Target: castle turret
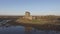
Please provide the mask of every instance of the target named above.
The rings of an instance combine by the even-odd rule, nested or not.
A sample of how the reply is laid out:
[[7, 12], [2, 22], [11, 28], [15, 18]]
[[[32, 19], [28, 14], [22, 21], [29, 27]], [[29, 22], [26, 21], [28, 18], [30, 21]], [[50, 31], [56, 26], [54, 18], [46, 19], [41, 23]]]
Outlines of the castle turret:
[[30, 17], [30, 12], [26, 11], [25, 14], [26, 17]]
[[25, 14], [25, 18], [28, 19], [32, 20], [32, 15], [31, 17], [30, 12], [26, 11]]

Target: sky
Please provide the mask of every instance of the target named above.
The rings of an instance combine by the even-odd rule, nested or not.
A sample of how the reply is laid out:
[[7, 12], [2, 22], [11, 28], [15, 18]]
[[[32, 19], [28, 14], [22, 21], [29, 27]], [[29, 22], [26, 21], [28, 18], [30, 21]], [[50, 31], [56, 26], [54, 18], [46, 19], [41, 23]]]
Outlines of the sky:
[[60, 0], [0, 0], [0, 15], [24, 15], [25, 12], [28, 11], [32, 14], [30, 15], [60, 15]]

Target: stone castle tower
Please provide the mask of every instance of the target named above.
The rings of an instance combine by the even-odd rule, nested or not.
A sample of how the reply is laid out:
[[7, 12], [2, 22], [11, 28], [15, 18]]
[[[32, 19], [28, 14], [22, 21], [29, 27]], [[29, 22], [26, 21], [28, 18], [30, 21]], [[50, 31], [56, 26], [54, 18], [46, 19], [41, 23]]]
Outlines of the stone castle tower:
[[25, 18], [28, 19], [32, 20], [32, 15], [31, 17], [30, 12], [26, 11], [25, 14]]
[[26, 11], [25, 13], [25, 17], [30, 17], [30, 12]]

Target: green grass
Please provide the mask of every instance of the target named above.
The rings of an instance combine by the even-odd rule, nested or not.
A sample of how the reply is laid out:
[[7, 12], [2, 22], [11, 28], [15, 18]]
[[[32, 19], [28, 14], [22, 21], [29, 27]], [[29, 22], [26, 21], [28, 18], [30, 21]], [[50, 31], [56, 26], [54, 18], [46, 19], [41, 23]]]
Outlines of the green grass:
[[32, 23], [35, 24], [40, 24], [41, 22], [37, 20], [32, 20]]
[[41, 22], [38, 20], [32, 20], [32, 22]]
[[22, 19], [19, 19], [19, 21], [25, 23], [36, 24], [46, 24], [50, 22], [46, 21], [34, 19], [32, 20], [25, 19], [20, 18]]

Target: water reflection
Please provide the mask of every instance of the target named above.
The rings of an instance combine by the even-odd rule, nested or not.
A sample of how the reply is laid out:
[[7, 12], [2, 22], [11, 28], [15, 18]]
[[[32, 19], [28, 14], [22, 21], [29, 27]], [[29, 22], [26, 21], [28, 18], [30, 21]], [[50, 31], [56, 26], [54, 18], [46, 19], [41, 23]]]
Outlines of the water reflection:
[[32, 27], [26, 26], [25, 29], [25, 34], [32, 34]]
[[4, 26], [0, 27], [0, 34], [60, 34], [60, 31], [56, 31], [48, 30], [39, 30], [29, 26], [13, 26], [5, 27], [7, 26]]

